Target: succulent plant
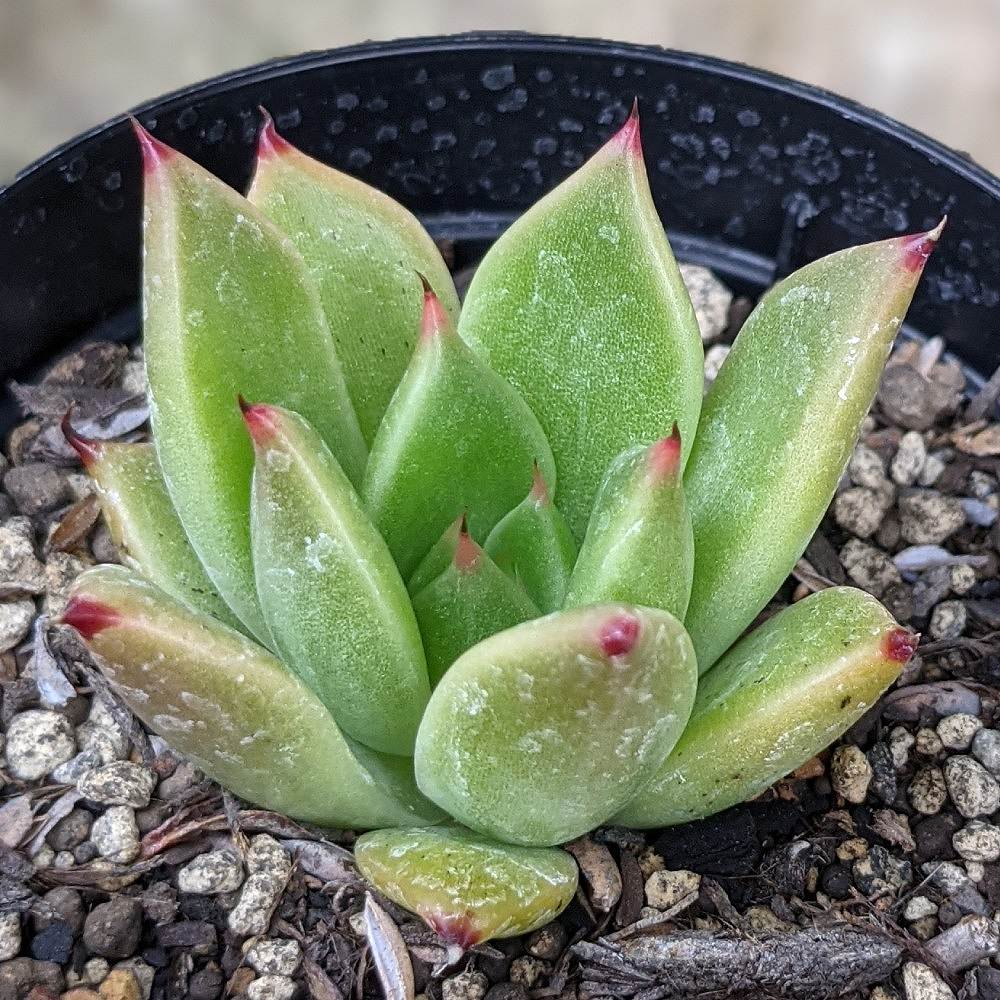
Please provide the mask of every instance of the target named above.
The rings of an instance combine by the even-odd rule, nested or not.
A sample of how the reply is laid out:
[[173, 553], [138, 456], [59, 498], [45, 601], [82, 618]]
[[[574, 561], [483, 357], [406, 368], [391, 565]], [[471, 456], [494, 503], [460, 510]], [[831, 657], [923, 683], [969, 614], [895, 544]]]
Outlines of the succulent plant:
[[255, 175], [246, 199], [137, 126], [145, 167], [143, 322], [153, 445], [91, 440], [63, 428], [97, 483], [108, 523], [127, 565], [95, 567], [78, 578], [62, 620], [80, 631], [116, 690], [146, 724], [240, 796], [315, 824], [373, 830], [357, 842], [358, 866], [375, 885], [459, 946], [531, 929], [560, 911], [576, 889], [574, 861], [557, 847], [607, 821], [660, 826], [704, 816], [756, 794], [835, 740], [896, 677], [916, 643], [872, 597], [850, 588], [828, 589], [791, 606], [737, 642], [784, 580], [824, 515], [874, 395], [880, 372], [939, 229], [833, 253], [783, 280], [760, 299], [704, 402], [702, 344], [695, 316], [649, 191], [634, 110], [618, 134], [499, 238], [479, 265], [461, 309], [446, 264], [415, 218], [389, 197], [298, 152], [264, 120]]

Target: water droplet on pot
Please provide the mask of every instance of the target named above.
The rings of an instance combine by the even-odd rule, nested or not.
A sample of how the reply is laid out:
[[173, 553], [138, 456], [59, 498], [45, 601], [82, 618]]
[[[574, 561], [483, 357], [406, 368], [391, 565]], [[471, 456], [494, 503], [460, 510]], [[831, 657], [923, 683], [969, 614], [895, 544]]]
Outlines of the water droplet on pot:
[[471, 159], [480, 159], [488, 156], [493, 152], [496, 147], [496, 140], [486, 138], [478, 141], [473, 148], [470, 154]]
[[426, 107], [431, 111], [438, 111], [443, 109], [446, 107], [447, 101], [444, 95], [438, 94], [430, 97], [426, 102]]
[[222, 140], [226, 133], [226, 122], [222, 119], [218, 119], [205, 131], [204, 140], [208, 145], [216, 144]]
[[537, 155], [554, 155], [558, 150], [558, 142], [552, 135], [541, 135], [536, 138], [533, 144], [533, 152]]
[[498, 92], [513, 84], [516, 78], [514, 68], [510, 63], [498, 66], [488, 67], [481, 73], [480, 80], [484, 88], [491, 91]]
[[759, 126], [761, 122], [761, 117], [759, 113], [752, 109], [742, 109], [737, 114], [737, 120], [740, 125], [747, 128]]
[[357, 95], [353, 93], [347, 92], [337, 95], [335, 103], [338, 110], [349, 111], [355, 109], [359, 104], [359, 99]]
[[198, 118], [197, 112], [194, 108], [189, 106], [182, 111], [178, 116], [176, 120], [176, 127], [181, 130], [189, 128], [195, 124]]
[[358, 170], [362, 169], [372, 162], [372, 154], [366, 149], [359, 147], [355, 147], [350, 150], [347, 157], [347, 164], [350, 169], [354, 170]]
[[539, 67], [535, 72], [535, 78], [541, 83], [548, 83], [552, 81], [554, 77], [552, 70], [546, 67]]
[[412, 120], [409, 127], [412, 134], [420, 134], [428, 128], [427, 118], [419, 117]]
[[86, 174], [89, 167], [87, 159], [82, 156], [77, 156], [70, 160], [67, 164], [60, 166], [59, 171], [63, 178], [68, 183], [75, 183], [81, 180]]
[[436, 132], [432, 138], [432, 151], [438, 152], [452, 148], [457, 144], [457, 137], [451, 132]]
[[386, 124], [379, 127], [375, 136], [376, 143], [392, 142], [398, 139], [399, 131], [398, 126], [391, 124]]
[[368, 111], [376, 113], [380, 113], [388, 109], [389, 103], [383, 96], [376, 96], [367, 101], [365, 106]]
[[528, 100], [528, 95], [526, 89], [522, 87], [515, 87], [501, 98], [496, 105], [496, 111], [503, 113], [515, 112], [524, 108]]
[[559, 120], [558, 125], [559, 130], [565, 133], [582, 133], [584, 129], [583, 125], [579, 120], [567, 117], [564, 117]]
[[297, 127], [301, 124], [302, 118], [301, 111], [297, 108], [293, 108], [276, 114], [275, 119], [275, 124], [279, 130], [293, 129]]
[[708, 103], [700, 103], [690, 116], [691, 120], [696, 123], [713, 123], [715, 119], [715, 110], [714, 106]]
[[341, 134], [345, 128], [345, 120], [336, 117], [335, 119], [331, 120], [327, 126], [328, 133], [335, 136]]

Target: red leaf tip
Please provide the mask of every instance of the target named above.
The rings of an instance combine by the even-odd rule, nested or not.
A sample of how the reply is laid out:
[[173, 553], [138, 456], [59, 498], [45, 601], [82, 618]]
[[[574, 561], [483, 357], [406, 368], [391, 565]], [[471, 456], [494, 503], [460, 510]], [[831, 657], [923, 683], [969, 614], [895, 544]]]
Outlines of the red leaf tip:
[[423, 309], [421, 323], [421, 339], [430, 340], [447, 329], [449, 324], [448, 315], [436, 294], [422, 274], [418, 274], [423, 285]]
[[482, 934], [477, 928], [471, 913], [467, 912], [463, 914], [452, 915], [432, 914], [425, 916], [425, 920], [444, 942], [448, 944], [455, 944], [464, 951], [478, 944], [482, 939]]
[[264, 107], [260, 106], [259, 110], [262, 116], [262, 123], [258, 134], [257, 151], [258, 161], [265, 161], [276, 158], [294, 151], [295, 147], [281, 136], [277, 132], [272, 116]]
[[917, 234], [902, 238], [903, 263], [907, 270], [920, 274], [923, 269], [927, 260], [935, 248], [947, 221], [947, 216], [944, 216], [934, 228], [924, 233]]
[[537, 459], [533, 464], [532, 484], [530, 494], [535, 503], [542, 506], [547, 505], [550, 501], [550, 496], [548, 486], [539, 465]]
[[122, 617], [120, 613], [108, 605], [90, 598], [78, 595], [71, 597], [62, 615], [62, 622], [76, 629], [85, 640], [90, 641], [100, 632], [121, 623]]
[[910, 660], [917, 648], [920, 638], [919, 634], [903, 627], [896, 627], [889, 631], [883, 639], [883, 654], [887, 659], [895, 661], [901, 664], [905, 664]]
[[606, 657], [614, 657], [628, 654], [634, 647], [638, 639], [641, 623], [636, 616], [626, 613], [616, 615], [605, 622], [600, 631], [599, 640], [602, 651]]
[[453, 557], [453, 563], [456, 569], [466, 573], [475, 571], [478, 567], [482, 554], [482, 550], [468, 532], [466, 516], [463, 515], [458, 537]]
[[153, 136], [136, 118], [132, 117], [130, 122], [140, 147], [142, 156], [144, 176], [151, 176], [178, 154], [174, 149]]
[[104, 450], [103, 443], [95, 439], [85, 437], [74, 430], [71, 424], [72, 407], [64, 416], [60, 424], [61, 430], [67, 442], [76, 452], [85, 468], [88, 468], [102, 457]]
[[675, 476], [679, 472], [682, 449], [682, 444], [679, 429], [675, 422], [670, 434], [656, 442], [649, 448], [649, 471], [652, 478], [656, 481], [661, 481]]
[[626, 121], [611, 141], [617, 144], [626, 154], [632, 154], [641, 158], [642, 152], [638, 106], [638, 98], [636, 97]]
[[248, 403], [240, 393], [237, 398], [245, 424], [250, 435], [255, 444], [264, 444], [273, 437], [277, 429], [277, 414], [275, 408], [269, 405], [260, 403], [254, 404]]

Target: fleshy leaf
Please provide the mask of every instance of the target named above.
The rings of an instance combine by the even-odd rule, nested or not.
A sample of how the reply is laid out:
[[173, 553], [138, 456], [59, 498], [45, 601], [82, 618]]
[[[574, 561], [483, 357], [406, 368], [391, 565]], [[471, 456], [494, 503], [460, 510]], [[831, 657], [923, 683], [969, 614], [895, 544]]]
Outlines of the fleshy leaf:
[[105, 565], [88, 570], [75, 581], [62, 621], [76, 628], [89, 646], [102, 660], [102, 670], [136, 715], [207, 774], [242, 797], [295, 818], [324, 825], [364, 828], [432, 822], [440, 815], [414, 788], [408, 760], [360, 748], [345, 738], [318, 699], [273, 656], [242, 635], [174, 601], [149, 582], [122, 567]]
[[287, 233], [303, 257], [319, 293], [361, 429], [369, 445], [410, 358], [420, 317], [420, 272], [433, 287], [448, 312], [457, 318], [459, 303], [450, 274], [433, 241], [410, 212], [387, 195], [304, 154], [278, 135], [269, 116], [265, 116], [259, 139], [256, 172], [247, 197], [282, 230]]
[[730, 650], [699, 683], [695, 706], [683, 735], [652, 781], [616, 816], [615, 823], [643, 828], [676, 824], [706, 816], [753, 797], [825, 748], [851, 726], [895, 679], [915, 649], [917, 637], [898, 625], [872, 596], [850, 587], [825, 589], [781, 611]]
[[660, 438], [678, 422], [686, 448], [693, 439], [703, 391], [703, 349], [696, 318], [650, 194], [640, 145], [638, 119], [634, 111], [623, 128], [581, 168], [528, 211], [494, 244], [476, 271], [459, 318], [461, 335], [519, 391], [540, 421], [555, 455], [560, 487], [554, 494], [576, 537], [582, 540], [602, 475], [613, 459], [628, 447]]
[[365, 476], [362, 497], [405, 578], [409, 577], [446, 528], [458, 516], [466, 511], [472, 537], [482, 541], [495, 524], [524, 497], [530, 486], [532, 462], [536, 459], [549, 481], [555, 476], [551, 452], [537, 420], [514, 389], [481, 361], [457, 335], [452, 321], [431, 290], [425, 291], [421, 334], [411, 361], [375, 438]]
[[243, 405], [244, 416], [256, 453], [251, 495], [251, 540], [258, 593], [264, 617], [280, 657], [322, 701], [346, 735], [386, 753], [410, 755], [422, 712], [430, 693], [420, 635], [406, 589], [387, 548], [367, 516], [352, 485], [318, 434], [297, 413], [264, 404]]
[[519, 582], [542, 613], [549, 613], [562, 607], [567, 584], [576, 558], [576, 542], [562, 514], [552, 503], [547, 485], [536, 464], [533, 485], [527, 497], [498, 523], [487, 538], [483, 548], [499, 568]]
[[411, 596], [416, 595], [445, 571], [452, 562], [460, 534], [467, 531], [466, 517], [463, 513], [453, 521], [445, 530], [441, 537], [426, 554], [410, 578], [407, 587]]
[[601, 487], [568, 589], [565, 606], [570, 607], [607, 601], [619, 601], [661, 608], [683, 620], [690, 594], [694, 562], [692, 527], [680, 475], [681, 442], [676, 427], [673, 434], [649, 446], [630, 449], [612, 464]]
[[353, 483], [359, 481], [365, 461], [365, 445], [353, 411], [317, 292], [294, 245], [244, 198], [197, 165], [138, 128], [145, 168], [143, 301], [145, 357], [149, 382], [152, 424], [159, 462], [174, 506], [193, 548], [225, 601], [256, 637], [267, 638], [255, 591], [249, 539], [249, 494], [253, 453], [234, 401], [238, 392], [301, 412], [328, 442]]
[[456, 540], [450, 562], [443, 572], [411, 600], [422, 637], [431, 684], [435, 685], [460, 655], [482, 640], [503, 630], [538, 616], [538, 610], [519, 583], [504, 574], [462, 528]]
[[745, 323], [705, 402], [684, 482], [694, 528], [696, 560], [691, 600], [685, 622], [705, 672], [757, 616], [794, 566], [826, 511], [878, 386], [880, 375], [926, 260], [939, 235], [940, 227], [928, 233], [898, 238], [843, 250], [808, 265], [768, 290]]
[[420, 916], [443, 940], [464, 950], [493, 938], [504, 938], [525, 934], [551, 921], [566, 907], [575, 894], [578, 878], [576, 863], [568, 853], [554, 848], [516, 847], [490, 840], [457, 826], [376, 831], [360, 837], [353, 848], [360, 872], [383, 895]]
[[564, 842], [593, 829], [621, 809], [661, 764], [681, 733], [693, 703], [697, 671], [690, 642], [680, 623], [665, 611], [611, 604], [558, 613], [519, 625], [479, 643], [456, 661], [435, 688], [418, 732], [414, 764], [420, 789], [462, 824], [510, 843], [545, 846]]
[[86, 438], [73, 431], [67, 416], [63, 423], [64, 435], [80, 456], [85, 469], [96, 483], [103, 513], [112, 539], [126, 561], [170, 596], [196, 610], [202, 611], [232, 627], [242, 629], [241, 624], [218, 594], [193, 550], [175, 513], [164, 483], [152, 444], [112, 442]]

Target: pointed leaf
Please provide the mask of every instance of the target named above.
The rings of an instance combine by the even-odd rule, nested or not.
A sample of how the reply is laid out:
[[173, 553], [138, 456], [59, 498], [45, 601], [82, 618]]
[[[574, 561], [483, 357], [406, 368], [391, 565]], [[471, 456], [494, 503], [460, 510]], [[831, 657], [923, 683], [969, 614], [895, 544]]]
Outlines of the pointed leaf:
[[238, 620], [218, 594], [189, 543], [168, 495], [152, 444], [138, 443], [132, 444], [88, 439], [74, 432], [68, 421], [63, 421], [63, 432], [80, 457], [85, 469], [97, 485], [102, 510], [112, 538], [125, 560], [170, 596], [196, 610], [202, 611], [234, 628], [243, 628]]
[[419, 915], [446, 942], [466, 949], [491, 939], [523, 935], [551, 921], [566, 907], [575, 894], [578, 878], [577, 867], [571, 856], [558, 849], [516, 847], [490, 840], [455, 825], [422, 829], [374, 831], [359, 838], [354, 847], [356, 861], [364, 877], [383, 895]]
[[538, 616], [538, 611], [522, 587], [498, 568], [463, 529], [457, 538], [450, 563], [440, 575], [414, 597], [412, 603], [423, 640], [431, 684], [435, 685], [460, 655], [480, 641], [503, 630]]
[[407, 593], [390, 553], [367, 516], [353, 487], [317, 433], [299, 415], [275, 406], [244, 404], [244, 418], [254, 443], [256, 457], [251, 496], [252, 553], [262, 611], [280, 657], [322, 701], [346, 735], [386, 753], [411, 755], [416, 731], [430, 691], [420, 635]]
[[460, 534], [467, 531], [466, 517], [463, 513], [453, 521], [445, 530], [441, 537], [426, 554], [410, 578], [406, 588], [411, 596], [417, 594], [444, 572], [452, 562]]
[[161, 469], [177, 514], [192, 545], [223, 598], [255, 636], [267, 638], [256, 595], [250, 553], [248, 510], [252, 453], [235, 401], [238, 392], [300, 411], [330, 444], [352, 481], [358, 482], [365, 460], [365, 445], [353, 412], [318, 295], [292, 243], [243, 198], [200, 167], [140, 130], [145, 167], [143, 302], [145, 350], [154, 437]]
[[801, 269], [768, 291], [747, 320], [706, 399], [684, 482], [694, 528], [696, 560], [691, 600], [685, 622], [697, 650], [700, 670], [706, 671], [755, 618], [799, 559], [829, 504], [876, 391], [883, 366], [923, 268], [941, 228], [930, 233], [887, 240], [834, 253]]
[[403, 576], [409, 577], [449, 524], [465, 511], [474, 538], [483, 539], [498, 521], [521, 500], [531, 485], [530, 470], [536, 459], [549, 480], [555, 475], [551, 452], [536, 419], [514, 389], [492, 371], [464, 344], [433, 292], [425, 292], [421, 335], [412, 359], [380, 427], [367, 465], [362, 495]]
[[555, 497], [577, 538], [581, 540], [605, 469], [625, 448], [662, 437], [677, 421], [686, 445], [693, 440], [703, 389], [703, 349], [695, 315], [651, 198], [639, 143], [638, 120], [634, 112], [622, 130], [573, 175], [529, 210], [494, 244], [478, 268], [465, 299], [460, 322], [461, 335], [522, 394], [548, 435], [560, 481]]
[[620, 601], [661, 608], [683, 620], [690, 594], [694, 563], [693, 534], [680, 475], [681, 441], [675, 427], [674, 433], [648, 447], [631, 448], [612, 464], [598, 494], [586, 536], [568, 588], [566, 607], [609, 601]]
[[597, 827], [624, 805], [659, 766], [682, 732], [694, 698], [696, 667], [690, 643], [681, 625], [665, 611], [612, 604], [558, 613], [520, 625], [478, 643], [452, 666], [434, 691], [418, 733], [415, 761], [418, 784], [423, 792], [463, 824], [510, 843], [545, 846], [564, 842]]
[[853, 724], [897, 677], [916, 647], [916, 636], [899, 627], [875, 598], [852, 587], [827, 588], [783, 610], [734, 647], [700, 680], [695, 706], [683, 735], [656, 775], [614, 820], [626, 826], [659, 827], [701, 818], [753, 797], [824, 749]]
[[526, 498], [500, 521], [489, 534], [484, 545], [485, 550], [501, 570], [519, 582], [544, 615], [562, 607], [567, 584], [576, 558], [576, 542], [562, 514], [553, 504], [544, 478], [536, 464], [532, 489]]
[[92, 651], [102, 658], [102, 669], [129, 707], [153, 730], [212, 777], [242, 797], [295, 818], [324, 825], [365, 828], [433, 821], [439, 814], [415, 791], [407, 759], [378, 755], [345, 739], [319, 700], [272, 655], [238, 633], [174, 601], [145, 580], [120, 566], [97, 566], [76, 579], [62, 620], [78, 630]]
[[410, 212], [385, 194], [302, 153], [278, 135], [268, 115], [260, 132], [256, 172], [247, 197], [293, 240], [317, 286], [361, 429], [370, 445], [383, 414], [409, 362], [420, 317], [420, 274], [424, 275], [452, 317], [458, 316], [459, 303], [450, 274], [433, 241]]

